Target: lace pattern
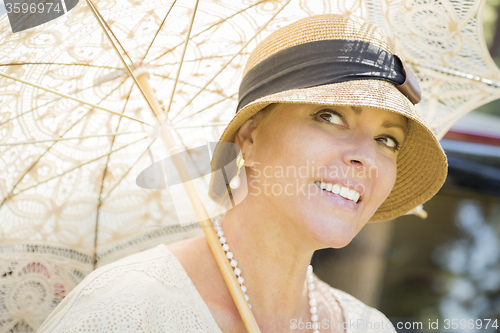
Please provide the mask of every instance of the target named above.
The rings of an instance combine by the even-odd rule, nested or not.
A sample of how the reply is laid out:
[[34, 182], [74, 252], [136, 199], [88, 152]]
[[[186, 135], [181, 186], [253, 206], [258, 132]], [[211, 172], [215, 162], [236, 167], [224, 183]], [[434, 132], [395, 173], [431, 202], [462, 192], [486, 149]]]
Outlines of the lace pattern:
[[194, 332], [220, 332], [211, 314], [177, 259], [162, 245], [152, 249], [124, 258], [114, 263], [102, 267], [91, 273], [64, 301], [51, 315], [38, 332]]
[[55, 248], [41, 247], [41, 253], [28, 253], [37, 247], [21, 247], [17, 246], [11, 247], [0, 247], [0, 275], [1, 279], [0, 290], [0, 332], [34, 332], [54, 309], [75, 286], [79, 284], [91, 270], [91, 266], [79, 257], [70, 258], [62, 255], [64, 251], [59, 251]]
[[[167, 332], [221, 332], [214, 318], [180, 263], [164, 244], [154, 248], [125, 258], [100, 268], [93, 272], [65, 298], [49, 317], [38, 332]], [[350, 333], [362, 332], [367, 333], [392, 333], [396, 332], [388, 319], [379, 311], [362, 303], [351, 295], [331, 287], [319, 280], [316, 283], [318, 293], [333, 305], [330, 316], [334, 322], [344, 322], [343, 317], [338, 315], [341, 311], [335, 311], [335, 306], [342, 307], [347, 324], [345, 332]], [[358, 322], [359, 318], [365, 322], [384, 323], [383, 329], [378, 329], [349, 325], [349, 322]]]

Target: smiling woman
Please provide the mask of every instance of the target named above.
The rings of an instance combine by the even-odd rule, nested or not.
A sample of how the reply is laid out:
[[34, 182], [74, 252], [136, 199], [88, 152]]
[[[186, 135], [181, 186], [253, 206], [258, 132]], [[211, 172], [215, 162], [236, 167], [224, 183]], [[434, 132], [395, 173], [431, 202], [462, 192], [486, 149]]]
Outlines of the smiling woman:
[[[283, 227], [296, 221], [312, 240], [317, 240], [316, 246], [343, 247], [350, 242], [389, 195], [396, 181], [398, 148], [404, 143], [407, 126], [407, 118], [397, 113], [377, 108], [365, 107], [331, 106], [295, 103], [291, 104], [276, 104], [258, 113], [243, 124], [236, 135], [235, 142], [245, 154], [246, 173], [249, 180], [249, 198], [232, 210], [237, 212], [240, 206], [259, 207], [272, 206], [274, 212], [273, 221], [283, 220]], [[285, 165], [288, 172], [282, 173], [266, 171], [271, 166], [275, 169]], [[310, 172], [296, 180], [297, 173], [289, 170], [306, 170]], [[302, 195], [296, 189], [306, 188]]]
[[[395, 332], [391, 322], [381, 313], [344, 292], [326, 285], [314, 275], [309, 264], [314, 251], [325, 248], [340, 248], [349, 244], [366, 223], [395, 218], [430, 199], [444, 183], [447, 169], [446, 157], [440, 145], [415, 108], [419, 100], [419, 88], [411, 72], [395, 54], [395, 46], [378, 28], [346, 16], [325, 15], [311, 17], [282, 28], [260, 43], [249, 58], [240, 89], [238, 111], [218, 141], [236, 143], [238, 150], [224, 148], [229, 145], [217, 145], [212, 161], [214, 171], [230, 166], [225, 180], [222, 173], [213, 172], [209, 192], [212, 199], [228, 210], [215, 224], [217, 235], [262, 332]], [[38, 332], [88, 331], [245, 332], [245, 327], [204, 237], [202, 236], [128, 257], [92, 272], [61, 304]], [[237, 186], [241, 168], [245, 169], [243, 185]]]

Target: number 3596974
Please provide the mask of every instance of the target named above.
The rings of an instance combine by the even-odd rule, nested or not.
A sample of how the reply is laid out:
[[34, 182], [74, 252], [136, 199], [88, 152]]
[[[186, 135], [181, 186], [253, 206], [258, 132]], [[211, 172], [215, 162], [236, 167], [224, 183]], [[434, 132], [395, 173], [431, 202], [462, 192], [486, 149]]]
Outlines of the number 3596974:
[[32, 4], [24, 3], [5, 3], [6, 10], [8, 14], [13, 13], [17, 14], [20, 13], [44, 13], [55, 12], [59, 13], [63, 11], [59, 3], [37, 3], [39, 4], [31, 3]]

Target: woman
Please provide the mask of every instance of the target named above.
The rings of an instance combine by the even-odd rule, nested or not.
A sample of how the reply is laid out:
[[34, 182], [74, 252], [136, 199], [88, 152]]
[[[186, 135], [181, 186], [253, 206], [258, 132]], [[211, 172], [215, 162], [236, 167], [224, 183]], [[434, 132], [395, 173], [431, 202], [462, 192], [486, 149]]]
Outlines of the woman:
[[[229, 210], [215, 225], [224, 249], [247, 296], [256, 320], [262, 332], [395, 332], [394, 327], [383, 314], [345, 293], [327, 285], [307, 270], [314, 250], [328, 247], [339, 248], [346, 246], [367, 223], [395, 218], [430, 199], [444, 183], [447, 168], [446, 157], [439, 144], [414, 107], [419, 99], [419, 90], [412, 74], [395, 55], [393, 44], [378, 28], [345, 16], [323, 15], [308, 18], [280, 29], [259, 44], [249, 58], [241, 86], [237, 113], [225, 130], [219, 142], [236, 143], [238, 150], [218, 144], [213, 157], [213, 169], [218, 170], [231, 163], [233, 168], [225, 181], [221, 173], [215, 173], [210, 184], [210, 197]], [[39, 332], [135, 331], [154, 332], [246, 332], [245, 328], [203, 235], [167, 246], [162, 246], [128, 257], [94, 271], [70, 293], [43, 325]], [[237, 153], [240, 164], [233, 164]]]

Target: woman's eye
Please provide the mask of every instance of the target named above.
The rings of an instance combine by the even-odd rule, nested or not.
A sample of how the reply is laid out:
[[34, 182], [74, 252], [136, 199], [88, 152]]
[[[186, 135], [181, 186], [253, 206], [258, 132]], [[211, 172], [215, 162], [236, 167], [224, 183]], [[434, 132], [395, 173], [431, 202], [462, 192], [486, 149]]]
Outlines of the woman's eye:
[[328, 110], [323, 110], [319, 112], [319, 117], [331, 123], [339, 125], [345, 125], [345, 123], [342, 116], [336, 112]]
[[396, 139], [389, 136], [385, 136], [383, 137], [377, 138], [378, 141], [390, 148], [394, 150], [394, 151], [398, 151], [399, 147], [399, 144], [397, 140]]

